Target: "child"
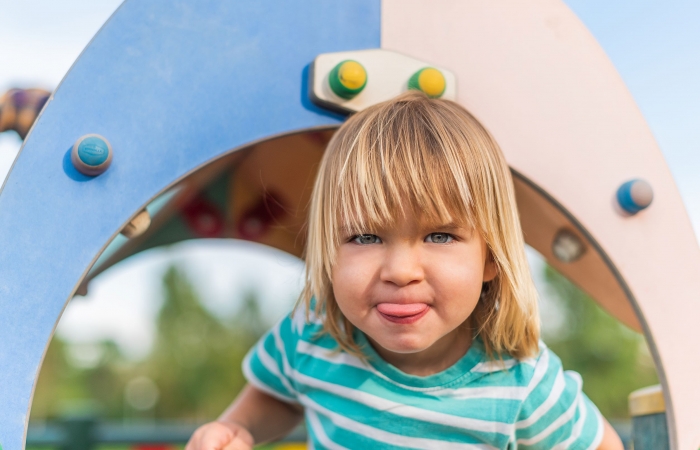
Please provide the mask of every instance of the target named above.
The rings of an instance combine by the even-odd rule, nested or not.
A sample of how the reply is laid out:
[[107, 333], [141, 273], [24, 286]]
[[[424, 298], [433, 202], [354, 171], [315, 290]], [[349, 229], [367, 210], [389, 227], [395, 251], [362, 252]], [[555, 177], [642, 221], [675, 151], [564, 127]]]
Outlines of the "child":
[[562, 371], [559, 359], [540, 342], [536, 293], [529, 273], [509, 169], [495, 141], [473, 116], [454, 102], [432, 99], [413, 91], [353, 115], [334, 135], [322, 160], [311, 201], [306, 254], [306, 283], [302, 296], [303, 306], [275, 326], [247, 355], [243, 366], [249, 384], [219, 420], [198, 428], [185, 450], [250, 449], [253, 444], [282, 437], [305, 417], [311, 448], [548, 449], [623, 449], [618, 436], [581, 391], [580, 375]]

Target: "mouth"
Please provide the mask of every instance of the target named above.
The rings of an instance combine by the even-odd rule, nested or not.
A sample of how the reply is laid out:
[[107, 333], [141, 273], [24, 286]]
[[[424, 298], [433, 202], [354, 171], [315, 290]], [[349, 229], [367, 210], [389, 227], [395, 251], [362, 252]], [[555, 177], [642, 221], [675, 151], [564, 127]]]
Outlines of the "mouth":
[[400, 304], [396, 303], [380, 303], [376, 305], [377, 311], [381, 317], [393, 323], [402, 324], [410, 324], [415, 322], [422, 318], [429, 310], [430, 308], [427, 304], [423, 303]]

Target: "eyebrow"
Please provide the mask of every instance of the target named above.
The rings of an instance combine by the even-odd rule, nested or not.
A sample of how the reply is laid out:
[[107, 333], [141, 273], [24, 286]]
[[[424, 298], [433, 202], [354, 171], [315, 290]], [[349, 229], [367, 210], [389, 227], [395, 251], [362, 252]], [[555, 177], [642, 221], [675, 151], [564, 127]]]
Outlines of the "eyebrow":
[[428, 224], [423, 227], [427, 228], [436, 229], [441, 229], [452, 230], [460, 228], [466, 228], [465, 226], [458, 224], [454, 222], [450, 222], [445, 224], [439, 225], [432, 225]]
[[[449, 222], [444, 224], [435, 225], [428, 223], [423, 224], [419, 225], [423, 231], [428, 230], [438, 230], [453, 231], [458, 229], [471, 230], [471, 227], [467, 224], [461, 224], [454, 222]], [[349, 235], [358, 234], [362, 232], [362, 231], [356, 230], [352, 227], [345, 225], [346, 226], [341, 226], [337, 229], [341, 235]], [[368, 230], [362, 230], [368, 232]]]
[[355, 228], [350, 226], [344, 225], [345, 226], [340, 226], [338, 227], [338, 231], [341, 236], [344, 235], [352, 235], [360, 233]]

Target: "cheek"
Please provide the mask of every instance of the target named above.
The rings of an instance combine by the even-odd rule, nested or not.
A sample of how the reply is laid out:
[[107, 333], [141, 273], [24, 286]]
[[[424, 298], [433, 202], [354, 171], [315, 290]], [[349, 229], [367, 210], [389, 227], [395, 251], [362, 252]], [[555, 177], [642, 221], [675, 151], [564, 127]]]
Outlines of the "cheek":
[[470, 313], [475, 306], [479, 298], [481, 292], [483, 279], [483, 266], [476, 264], [465, 263], [465, 259], [452, 261], [450, 264], [443, 265], [439, 273], [435, 273], [435, 282], [431, 283], [436, 292], [436, 297], [442, 301], [440, 303], [443, 310], [449, 314], [453, 313], [461, 315], [466, 312]]
[[353, 314], [353, 311], [359, 311], [364, 308], [368, 301], [367, 295], [372, 277], [372, 267], [365, 259], [356, 255], [344, 253], [341, 251], [338, 256], [337, 262], [332, 271], [332, 286], [334, 295], [337, 303], [343, 313], [348, 317]]

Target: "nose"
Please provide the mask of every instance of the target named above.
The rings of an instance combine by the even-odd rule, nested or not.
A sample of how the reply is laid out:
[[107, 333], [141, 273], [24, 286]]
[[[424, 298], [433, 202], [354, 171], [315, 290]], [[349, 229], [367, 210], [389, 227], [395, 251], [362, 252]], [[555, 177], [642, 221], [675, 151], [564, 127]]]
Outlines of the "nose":
[[400, 287], [414, 283], [418, 283], [423, 280], [425, 275], [421, 259], [419, 248], [415, 246], [405, 243], [406, 244], [389, 245], [386, 247], [380, 273], [380, 280], [394, 284]]

